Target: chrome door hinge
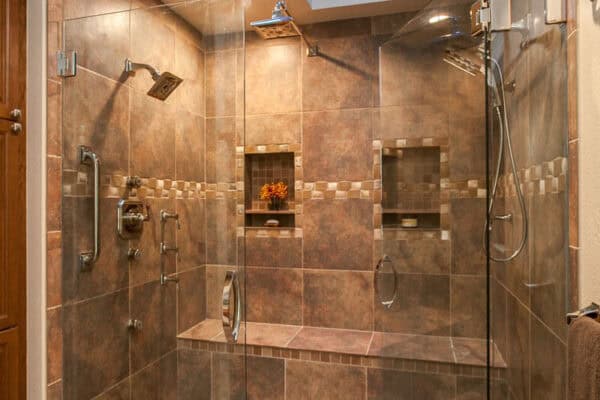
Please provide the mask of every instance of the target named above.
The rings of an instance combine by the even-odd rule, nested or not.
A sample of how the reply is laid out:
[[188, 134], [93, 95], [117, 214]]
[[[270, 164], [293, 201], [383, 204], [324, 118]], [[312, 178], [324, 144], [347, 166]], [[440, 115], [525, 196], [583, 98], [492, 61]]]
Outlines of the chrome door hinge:
[[77, 51], [68, 51], [58, 50], [57, 53], [57, 75], [61, 77], [72, 77], [76, 76], [77, 70]]

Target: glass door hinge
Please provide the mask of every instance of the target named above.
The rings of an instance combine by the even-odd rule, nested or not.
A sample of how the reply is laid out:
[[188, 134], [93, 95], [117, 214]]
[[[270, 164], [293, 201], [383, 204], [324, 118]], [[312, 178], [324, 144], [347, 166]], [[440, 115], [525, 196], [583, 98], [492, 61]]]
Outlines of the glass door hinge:
[[77, 51], [68, 51], [58, 50], [57, 53], [57, 75], [61, 77], [72, 77], [76, 76], [77, 70]]

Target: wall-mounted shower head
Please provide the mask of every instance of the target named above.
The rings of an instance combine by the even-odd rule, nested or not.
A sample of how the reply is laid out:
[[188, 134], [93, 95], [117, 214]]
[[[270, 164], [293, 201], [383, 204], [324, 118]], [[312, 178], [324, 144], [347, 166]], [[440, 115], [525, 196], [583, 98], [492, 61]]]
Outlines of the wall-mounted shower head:
[[288, 37], [299, 36], [304, 40], [307, 46], [307, 52], [308, 56], [314, 56], [318, 55], [318, 49], [317, 45], [312, 43], [303, 35], [301, 30], [296, 24], [293, 17], [288, 13], [285, 1], [281, 0], [276, 3], [272, 13], [271, 18], [252, 22], [250, 24], [263, 39], [272, 39]]
[[164, 72], [161, 74], [158, 69], [147, 64], [139, 63], [135, 63], [128, 59], [125, 59], [125, 72], [131, 74], [135, 73], [136, 70], [141, 69], [147, 69], [155, 82], [154, 84], [147, 93], [150, 96], [163, 101], [183, 82], [183, 80], [170, 72]]

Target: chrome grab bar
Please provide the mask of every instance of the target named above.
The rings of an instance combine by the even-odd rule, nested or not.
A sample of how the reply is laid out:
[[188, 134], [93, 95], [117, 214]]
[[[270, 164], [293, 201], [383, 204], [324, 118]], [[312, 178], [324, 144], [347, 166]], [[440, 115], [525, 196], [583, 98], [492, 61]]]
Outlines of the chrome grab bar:
[[225, 335], [228, 341], [233, 342], [237, 342], [239, 334], [242, 313], [241, 306], [241, 299], [239, 283], [236, 271], [227, 271], [223, 290], [222, 301], [222, 324]]
[[79, 146], [80, 163], [87, 165], [91, 163], [94, 175], [94, 206], [93, 227], [94, 231], [93, 236], [93, 251], [81, 252], [79, 257], [80, 263], [80, 270], [84, 271], [90, 269], [93, 264], [97, 261], [100, 255], [100, 240], [99, 223], [100, 213], [99, 209], [100, 183], [100, 160], [97, 154], [88, 147], [86, 146]]

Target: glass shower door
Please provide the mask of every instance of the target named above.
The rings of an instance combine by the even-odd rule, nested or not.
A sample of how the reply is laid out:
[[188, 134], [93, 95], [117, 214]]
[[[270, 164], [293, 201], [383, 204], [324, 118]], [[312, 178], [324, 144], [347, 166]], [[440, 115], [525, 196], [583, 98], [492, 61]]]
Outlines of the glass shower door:
[[236, 148], [243, 139], [243, 11], [236, 0], [174, 2], [168, 5], [149, 1], [131, 2], [112, 1], [85, 5], [66, 2], [56, 44], [70, 61], [70, 51], [77, 51], [77, 71], [72, 77], [51, 76], [56, 82], [62, 139], [54, 173], [62, 177], [61, 209], [60, 213], [62, 240], [61, 299], [56, 326], [52, 326], [52, 351], [62, 351], [61, 364], [52, 365], [52, 380], [61, 379], [64, 399], [116, 398], [199, 399], [236, 399], [245, 397], [245, 361], [243, 237], [238, 226], [238, 189], [244, 161], [237, 158]]

